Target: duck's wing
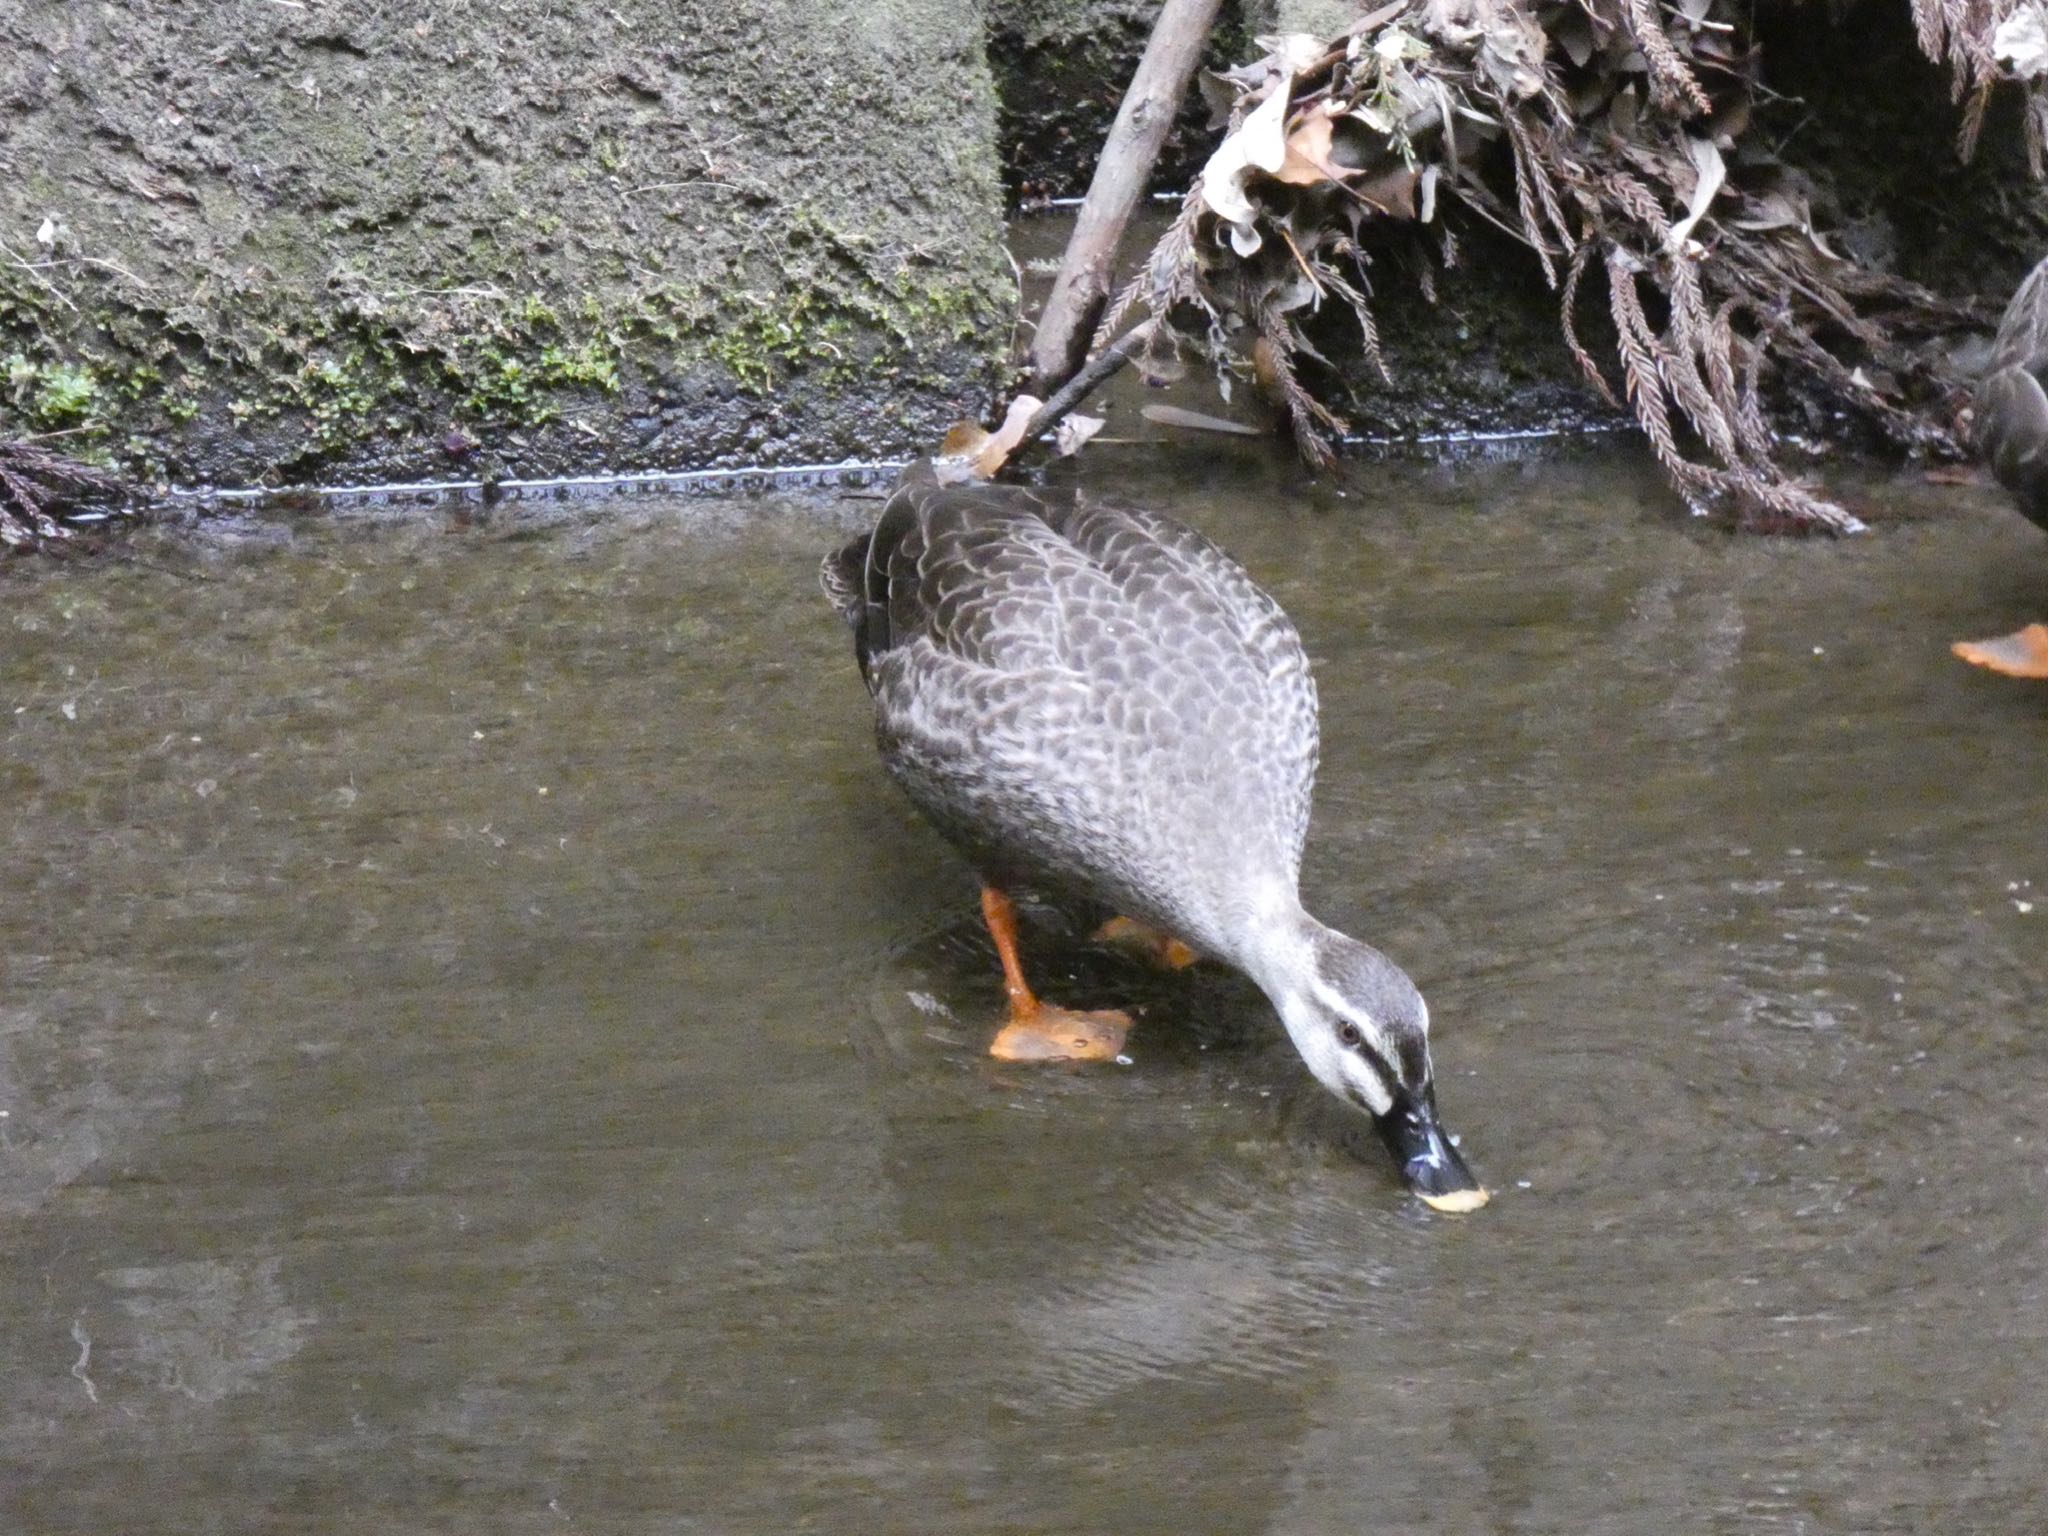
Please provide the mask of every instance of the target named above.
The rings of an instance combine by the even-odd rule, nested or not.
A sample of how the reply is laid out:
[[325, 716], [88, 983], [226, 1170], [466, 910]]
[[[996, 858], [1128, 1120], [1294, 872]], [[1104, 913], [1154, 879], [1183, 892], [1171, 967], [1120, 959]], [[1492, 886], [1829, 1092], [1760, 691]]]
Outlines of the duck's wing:
[[919, 805], [988, 875], [1055, 876], [1084, 886], [1106, 866], [1138, 870], [1145, 860], [1131, 840], [1137, 818], [1116, 802], [1135, 733], [1128, 718], [1110, 719], [1095, 662], [1109, 650], [1102, 637], [1115, 626], [1122, 598], [1092, 562], [1049, 525], [1041, 499], [1016, 488], [909, 485], [892, 498], [863, 556], [858, 640], [877, 707], [877, 734], [886, 765]]
[[945, 486], [915, 481], [903, 487], [884, 512], [869, 549], [865, 575], [873, 654], [878, 657], [922, 637], [941, 651], [979, 667], [1012, 673], [1070, 665], [1068, 623], [1071, 614], [1109, 594], [1089, 562], [1051, 527], [1046, 501], [1020, 487]]
[[2039, 525], [2048, 526], [2048, 395], [2036, 374], [2018, 366], [1996, 370], [1981, 381], [1975, 397], [1975, 432], [1978, 449], [1995, 476], [2025, 514]]
[[916, 466], [895, 491], [875, 527], [825, 558], [820, 584], [853, 631], [863, 673], [875, 687], [874, 668], [882, 659], [919, 641], [972, 666], [1008, 673], [1063, 665], [1068, 605], [1107, 591], [1087, 560], [1051, 529], [1044, 501], [1032, 493], [1012, 487], [938, 485], [925, 466]]
[[2003, 314], [1993, 345], [1992, 371], [2010, 367], [2020, 367], [2038, 372], [2048, 361], [2048, 259], [2044, 259], [2023, 280]]
[[1291, 622], [1224, 553], [1169, 519], [1121, 508], [1073, 507], [1012, 489], [908, 486], [887, 507], [860, 565], [858, 624], [885, 763], [921, 808], [999, 884], [1009, 875], [1083, 890], [1218, 955], [1230, 929], [1225, 914], [1251, 883], [1291, 880], [1298, 868], [1316, 755], [1315, 692]]
[[2048, 261], [2042, 262], [2021, 285], [2004, 314], [1994, 346], [1991, 366], [1977, 388], [1974, 403], [1976, 448], [2028, 518], [2048, 528], [2048, 390]]
[[1251, 579], [1235, 559], [1201, 533], [1178, 520], [1140, 508], [1095, 503], [1054, 510], [1049, 519], [1165, 636], [1184, 635], [1197, 647], [1217, 647], [1222, 653], [1188, 671], [1194, 686], [1220, 690], [1226, 720], [1263, 792], [1286, 813], [1292, 857], [1298, 863], [1307, 831], [1319, 746], [1318, 700], [1314, 680], [1296, 628], [1281, 606]]

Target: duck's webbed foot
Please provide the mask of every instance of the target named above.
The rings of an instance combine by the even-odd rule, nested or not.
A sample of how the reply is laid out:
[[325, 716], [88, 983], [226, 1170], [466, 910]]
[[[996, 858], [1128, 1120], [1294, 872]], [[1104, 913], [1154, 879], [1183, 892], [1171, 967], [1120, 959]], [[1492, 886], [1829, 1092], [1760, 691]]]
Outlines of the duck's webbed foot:
[[1015, 1013], [989, 1046], [990, 1055], [1005, 1061], [1038, 1062], [1069, 1060], [1114, 1060], [1121, 1054], [1133, 1021], [1123, 1011], [1076, 1011], [1041, 1003], [1030, 1013]]
[[1124, 916], [1116, 916], [1102, 923], [1091, 936], [1094, 942], [1114, 945], [1132, 952], [1161, 969], [1180, 970], [1197, 963], [1201, 957], [1184, 942], [1137, 920]]
[[1954, 654], [1971, 663], [2009, 676], [2038, 679], [2048, 678], [2048, 624], [2034, 623], [2010, 635], [1984, 641], [1955, 643], [1952, 647]]
[[1008, 897], [996, 887], [984, 886], [982, 896], [984, 916], [1002, 962], [1011, 1018], [990, 1045], [990, 1055], [1006, 1061], [1112, 1060], [1120, 1055], [1133, 1021], [1122, 1011], [1075, 1011], [1044, 1003], [1031, 991], [1025, 979], [1018, 952], [1016, 912]]

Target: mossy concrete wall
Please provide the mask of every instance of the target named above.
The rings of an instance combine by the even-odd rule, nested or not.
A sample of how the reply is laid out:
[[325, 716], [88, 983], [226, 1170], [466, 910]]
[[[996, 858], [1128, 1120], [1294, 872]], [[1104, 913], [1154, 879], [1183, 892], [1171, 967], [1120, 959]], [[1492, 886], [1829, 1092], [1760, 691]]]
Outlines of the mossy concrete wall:
[[75, 445], [180, 480], [236, 481], [700, 465], [872, 453], [928, 441], [994, 387], [1011, 329], [1015, 281], [1005, 254], [985, 10], [976, 0], [633, 0], [578, 6], [539, 0], [444, 0], [435, 7], [338, 0], [196, 0], [156, 7], [15, 0], [0, 19], [0, 434], [78, 429]]

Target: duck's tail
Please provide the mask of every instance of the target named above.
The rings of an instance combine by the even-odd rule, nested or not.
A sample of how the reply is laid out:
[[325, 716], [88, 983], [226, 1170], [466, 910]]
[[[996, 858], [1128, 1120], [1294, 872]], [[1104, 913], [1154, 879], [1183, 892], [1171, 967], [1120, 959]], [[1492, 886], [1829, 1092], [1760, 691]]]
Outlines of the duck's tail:
[[892, 552], [916, 519], [916, 503], [920, 493], [938, 488], [932, 462], [918, 459], [903, 470], [875, 527], [827, 555], [821, 564], [819, 585], [854, 635], [856, 653], [864, 679], [868, 678], [872, 658], [890, 648], [888, 579]]

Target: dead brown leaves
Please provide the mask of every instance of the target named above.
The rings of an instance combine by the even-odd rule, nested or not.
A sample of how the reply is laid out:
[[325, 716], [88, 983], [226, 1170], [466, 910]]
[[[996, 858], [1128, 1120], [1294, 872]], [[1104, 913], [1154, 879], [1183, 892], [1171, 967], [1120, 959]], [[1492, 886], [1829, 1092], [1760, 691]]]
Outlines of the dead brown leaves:
[[[1166, 345], [1209, 361], [1227, 399], [1234, 381], [1253, 379], [1288, 419], [1304, 457], [1322, 464], [1346, 425], [1302, 383], [1302, 362], [1320, 362], [1302, 327], [1325, 303], [1340, 303], [1357, 318], [1365, 357], [1381, 370], [1365, 241], [1394, 227], [1441, 227], [1445, 199], [1507, 231], [1530, 250], [1559, 299], [1566, 340], [1590, 386], [1630, 407], [1681, 495], [1698, 507], [1719, 502], [1772, 525], [1851, 530], [1858, 520], [1783, 471], [1759, 392], [1772, 374], [1803, 380], [1902, 444], [1950, 447], [1944, 425], [1912, 402], [1938, 384], [1926, 349], [1908, 345], [1960, 312], [1921, 290], [1849, 262], [1829, 244], [1797, 175], [1745, 143], [1756, 62], [1731, 0], [1593, 0], [1540, 11], [1526, 0], [1415, 0], [1378, 9], [1337, 39], [1272, 38], [1265, 58], [1208, 82], [1234, 93], [1225, 135], [1173, 227], [1113, 309], [1104, 336], [1140, 303], [1159, 319]], [[1604, 364], [1579, 330], [1588, 287], [1605, 287], [1612, 353]], [[1987, 0], [1930, 0], [1955, 8]]]

